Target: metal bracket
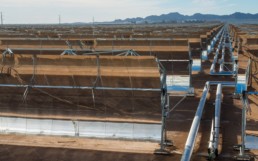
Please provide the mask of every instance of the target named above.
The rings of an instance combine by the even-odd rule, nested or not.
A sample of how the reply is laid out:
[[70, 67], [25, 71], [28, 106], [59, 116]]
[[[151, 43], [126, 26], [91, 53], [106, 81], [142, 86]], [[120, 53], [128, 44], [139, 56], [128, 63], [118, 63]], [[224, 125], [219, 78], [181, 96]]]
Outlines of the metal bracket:
[[122, 53], [117, 55], [118, 56], [140, 56], [140, 54], [139, 54], [135, 51], [131, 49], [132, 50], [128, 50]]
[[59, 55], [67, 55], [65, 54], [70, 55], [77, 55], [73, 49], [69, 49], [64, 51]]
[[13, 59], [14, 55], [13, 51], [9, 48], [7, 48], [2, 54], [3, 59], [2, 57], [2, 62], [5, 62], [5, 59], [7, 54], [10, 55], [11, 59], [12, 57]]
[[23, 103], [26, 103], [27, 101], [27, 96], [30, 90], [30, 88], [31, 87], [27, 86], [24, 92], [23, 97]]

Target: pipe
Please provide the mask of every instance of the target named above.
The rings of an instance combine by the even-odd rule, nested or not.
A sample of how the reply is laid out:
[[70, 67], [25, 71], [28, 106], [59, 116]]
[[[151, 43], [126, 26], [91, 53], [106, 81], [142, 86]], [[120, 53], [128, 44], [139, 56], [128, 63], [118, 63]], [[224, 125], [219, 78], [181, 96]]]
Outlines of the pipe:
[[184, 151], [182, 156], [181, 161], [189, 161], [191, 157], [194, 146], [195, 141], [198, 131], [201, 118], [203, 110], [206, 100], [210, 87], [209, 81], [208, 83], [207, 81], [203, 90], [203, 93], [198, 106], [194, 119], [192, 123], [190, 131], [186, 142]]
[[245, 152], [245, 142], [246, 132], [245, 134], [246, 126], [246, 112], [247, 108], [246, 101], [248, 99], [246, 95], [247, 95], [247, 91], [243, 91], [242, 94], [242, 106], [243, 104], [242, 111], [242, 127], [241, 131], [242, 129], [241, 139], [240, 154], [240, 156], [244, 156]]
[[160, 62], [189, 62], [189, 60], [171, 60], [163, 59], [159, 59]]
[[216, 85], [221, 84], [223, 88], [224, 87], [235, 87], [235, 82], [229, 81], [208, 81], [210, 85]]
[[251, 91], [247, 93], [249, 94], [247, 95], [258, 95], [258, 91]]
[[43, 85], [29, 85], [13, 84], [0, 84], [0, 87], [10, 87], [25, 88], [29, 87], [34, 88], [41, 88], [58, 89], [88, 89], [105, 90], [117, 90], [134, 91], [152, 91], [157, 92], [162, 90], [159, 88], [124, 88], [108, 87], [101, 87], [85, 86], [59, 86]]
[[214, 118], [212, 118], [211, 127], [210, 137], [208, 147], [208, 151], [209, 157], [215, 158], [212, 154], [211, 156], [211, 151], [213, 147], [214, 139]]
[[236, 72], [234, 71], [223, 71], [219, 72], [211, 72], [210, 75], [223, 76], [231, 76], [236, 74]]
[[202, 96], [199, 103], [196, 113], [191, 126], [185, 146], [184, 151], [182, 155], [181, 161], [189, 161], [191, 157], [193, 150], [195, 142], [196, 137], [198, 132], [199, 127], [202, 114], [206, 100], [209, 90], [211, 85], [216, 85], [221, 84], [221, 86], [230, 87], [235, 87], [235, 82], [226, 82], [216, 81], [212, 81], [210, 82], [206, 82], [205, 86], [203, 90]]
[[193, 61], [191, 58], [189, 61], [189, 87], [192, 88], [192, 69]]
[[[210, 140], [212, 140], [212, 142], [210, 142], [208, 149], [210, 156], [214, 156], [215, 153], [215, 156], [218, 156], [218, 150], [219, 136], [220, 120], [221, 106], [222, 90], [222, 84], [218, 84], [217, 87], [216, 95], [215, 106], [215, 116], [214, 127], [212, 128]], [[213, 123], [212, 124], [213, 126]]]
[[215, 110], [215, 125], [214, 123], [215, 127], [214, 126], [215, 135], [214, 142], [215, 152], [215, 154], [217, 149], [218, 151], [219, 136], [220, 120], [221, 107], [222, 91], [222, 84], [218, 84], [217, 89], [216, 95]]

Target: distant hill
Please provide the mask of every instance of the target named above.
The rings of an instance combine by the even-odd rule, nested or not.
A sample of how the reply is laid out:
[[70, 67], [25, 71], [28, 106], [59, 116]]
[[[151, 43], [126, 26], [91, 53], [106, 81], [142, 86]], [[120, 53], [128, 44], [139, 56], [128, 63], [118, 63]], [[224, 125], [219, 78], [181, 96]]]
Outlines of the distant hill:
[[223, 15], [205, 14], [197, 13], [189, 16], [187, 15], [183, 15], [177, 12], [171, 12], [173, 13], [164, 14], [157, 16], [159, 15], [154, 15], [148, 16], [144, 18], [139, 17], [135, 18], [128, 18], [123, 20], [119, 19], [118, 19], [112, 22], [117, 23], [147, 23], [166, 22], [172, 22], [193, 21], [240, 21], [242, 22], [243, 21], [258, 20], [258, 13], [256, 14], [245, 13], [237, 12], [234, 13], [229, 15]]

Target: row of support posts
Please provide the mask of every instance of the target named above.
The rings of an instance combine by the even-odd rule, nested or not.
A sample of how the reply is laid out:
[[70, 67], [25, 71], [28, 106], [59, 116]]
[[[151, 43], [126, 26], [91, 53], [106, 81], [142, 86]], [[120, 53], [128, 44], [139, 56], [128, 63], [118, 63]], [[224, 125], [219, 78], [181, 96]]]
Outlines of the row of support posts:
[[[196, 113], [192, 123], [190, 131], [186, 142], [184, 151], [182, 155], [181, 161], [190, 161], [194, 146], [199, 127], [200, 122], [206, 99], [208, 93], [211, 85], [217, 85], [216, 97], [215, 104], [215, 114], [212, 120], [211, 130], [209, 143], [208, 148], [209, 159], [211, 160], [215, 159], [218, 155], [219, 134], [220, 126], [220, 115], [221, 111], [222, 93], [222, 87], [224, 86], [229, 87], [233, 87], [237, 88], [237, 82], [238, 64], [238, 60], [233, 58], [231, 42], [229, 42], [229, 46], [228, 47], [230, 51], [230, 55], [234, 64], [232, 66], [233, 69], [231, 75], [236, 77], [236, 82], [206, 82]], [[240, 151], [239, 155], [234, 158], [240, 160], [251, 160], [251, 157], [249, 155], [245, 154], [245, 150], [247, 150], [245, 146], [245, 141], [246, 133], [245, 135], [246, 125], [246, 112], [249, 107], [247, 94], [249, 93], [246, 88], [241, 94], [241, 98], [243, 106], [242, 111], [242, 123], [241, 127], [242, 131], [241, 138], [241, 144], [237, 147]], [[223, 56], [225, 53], [225, 38], [227, 38], [231, 41], [230, 36], [225, 33], [225, 26], [222, 30], [222, 36], [220, 39], [219, 45], [217, 49], [216, 54], [214, 58], [213, 66], [211, 68], [211, 74], [215, 68], [215, 62], [217, 62], [219, 50], [222, 48], [222, 39], [224, 36], [223, 45]], [[220, 72], [224, 72], [220, 64]], [[258, 94], [258, 92], [250, 92], [250, 94]], [[226, 37], [223, 35], [226, 34]], [[225, 75], [224, 73], [221, 75]]]
[[[227, 75], [231, 75], [236, 76], [237, 74], [237, 73], [236, 69], [238, 64], [236, 64], [236, 60], [234, 58], [232, 54], [232, 46], [230, 36], [226, 27], [224, 27], [223, 30], [221, 37], [219, 41], [218, 47], [217, 47], [213, 62], [210, 69], [210, 75], [223, 75], [221, 76]], [[225, 65], [224, 67], [225, 61], [224, 63], [226, 44], [226, 40], [230, 41], [228, 42], [229, 46], [227, 46], [229, 49], [230, 54], [232, 62], [229, 63], [232, 63], [232, 70], [230, 71], [224, 71]], [[220, 63], [220, 67], [219, 72], [215, 72], [215, 64], [217, 63], [218, 59], [219, 51], [222, 50], [222, 55], [221, 59], [219, 63]]]
[[[242, 102], [242, 113], [241, 134], [241, 144], [233, 147], [238, 150], [239, 150], [239, 155], [235, 156], [235, 160], [244, 160], [248, 161], [253, 160], [251, 156], [245, 153], [245, 151], [250, 150], [245, 147], [246, 132], [245, 134], [246, 126], [246, 114], [249, 107], [248, 99], [247, 84], [248, 84], [249, 72], [250, 64], [250, 60], [249, 60], [246, 71], [246, 88], [241, 90], [240, 94], [237, 87], [238, 83], [238, 75], [237, 77], [238, 71], [238, 59], [235, 59], [232, 53], [232, 44], [230, 38], [230, 34], [229, 36], [227, 31], [226, 35], [226, 39], [227, 38], [229, 42], [230, 47], [229, 45], [228, 47], [230, 51], [230, 55], [233, 62], [232, 69], [233, 76], [235, 77], [235, 95], [239, 95]], [[213, 160], [218, 154], [217, 147], [219, 132], [219, 128], [217, 128], [217, 125], [218, 121], [216, 121], [216, 116], [218, 116], [216, 111], [220, 111], [220, 105], [218, 105], [218, 98], [221, 98], [221, 96], [218, 96], [218, 89], [220, 92], [219, 86], [218, 86], [216, 95], [215, 110], [215, 119], [212, 119], [212, 125], [210, 139], [208, 150], [209, 155], [209, 159]], [[225, 37], [223, 41], [222, 56], [225, 54]], [[222, 65], [224, 64], [220, 64], [220, 72], [223, 72]], [[238, 43], [238, 53], [236, 54], [239, 54], [239, 47], [240, 45]]]

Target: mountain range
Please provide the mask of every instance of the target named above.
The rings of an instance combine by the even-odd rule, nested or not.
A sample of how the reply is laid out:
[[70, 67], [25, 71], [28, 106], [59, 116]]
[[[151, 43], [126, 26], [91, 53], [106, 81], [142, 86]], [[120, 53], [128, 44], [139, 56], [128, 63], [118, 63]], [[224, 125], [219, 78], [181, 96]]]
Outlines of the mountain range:
[[175, 21], [179, 22], [186, 21], [241, 21], [241, 22], [245, 21], [256, 20], [258, 21], [258, 13], [256, 14], [245, 13], [237, 12], [234, 13], [229, 15], [224, 15], [206, 14], [196, 13], [192, 15], [184, 15], [177, 12], [171, 12], [171, 13], [159, 15], [154, 15], [148, 16], [144, 18], [139, 17], [133, 18], [127, 18], [123, 20], [122, 19], [118, 19], [112, 22], [117, 23], [137, 23], [146, 22], [150, 23], [161, 22], [170, 22]]

